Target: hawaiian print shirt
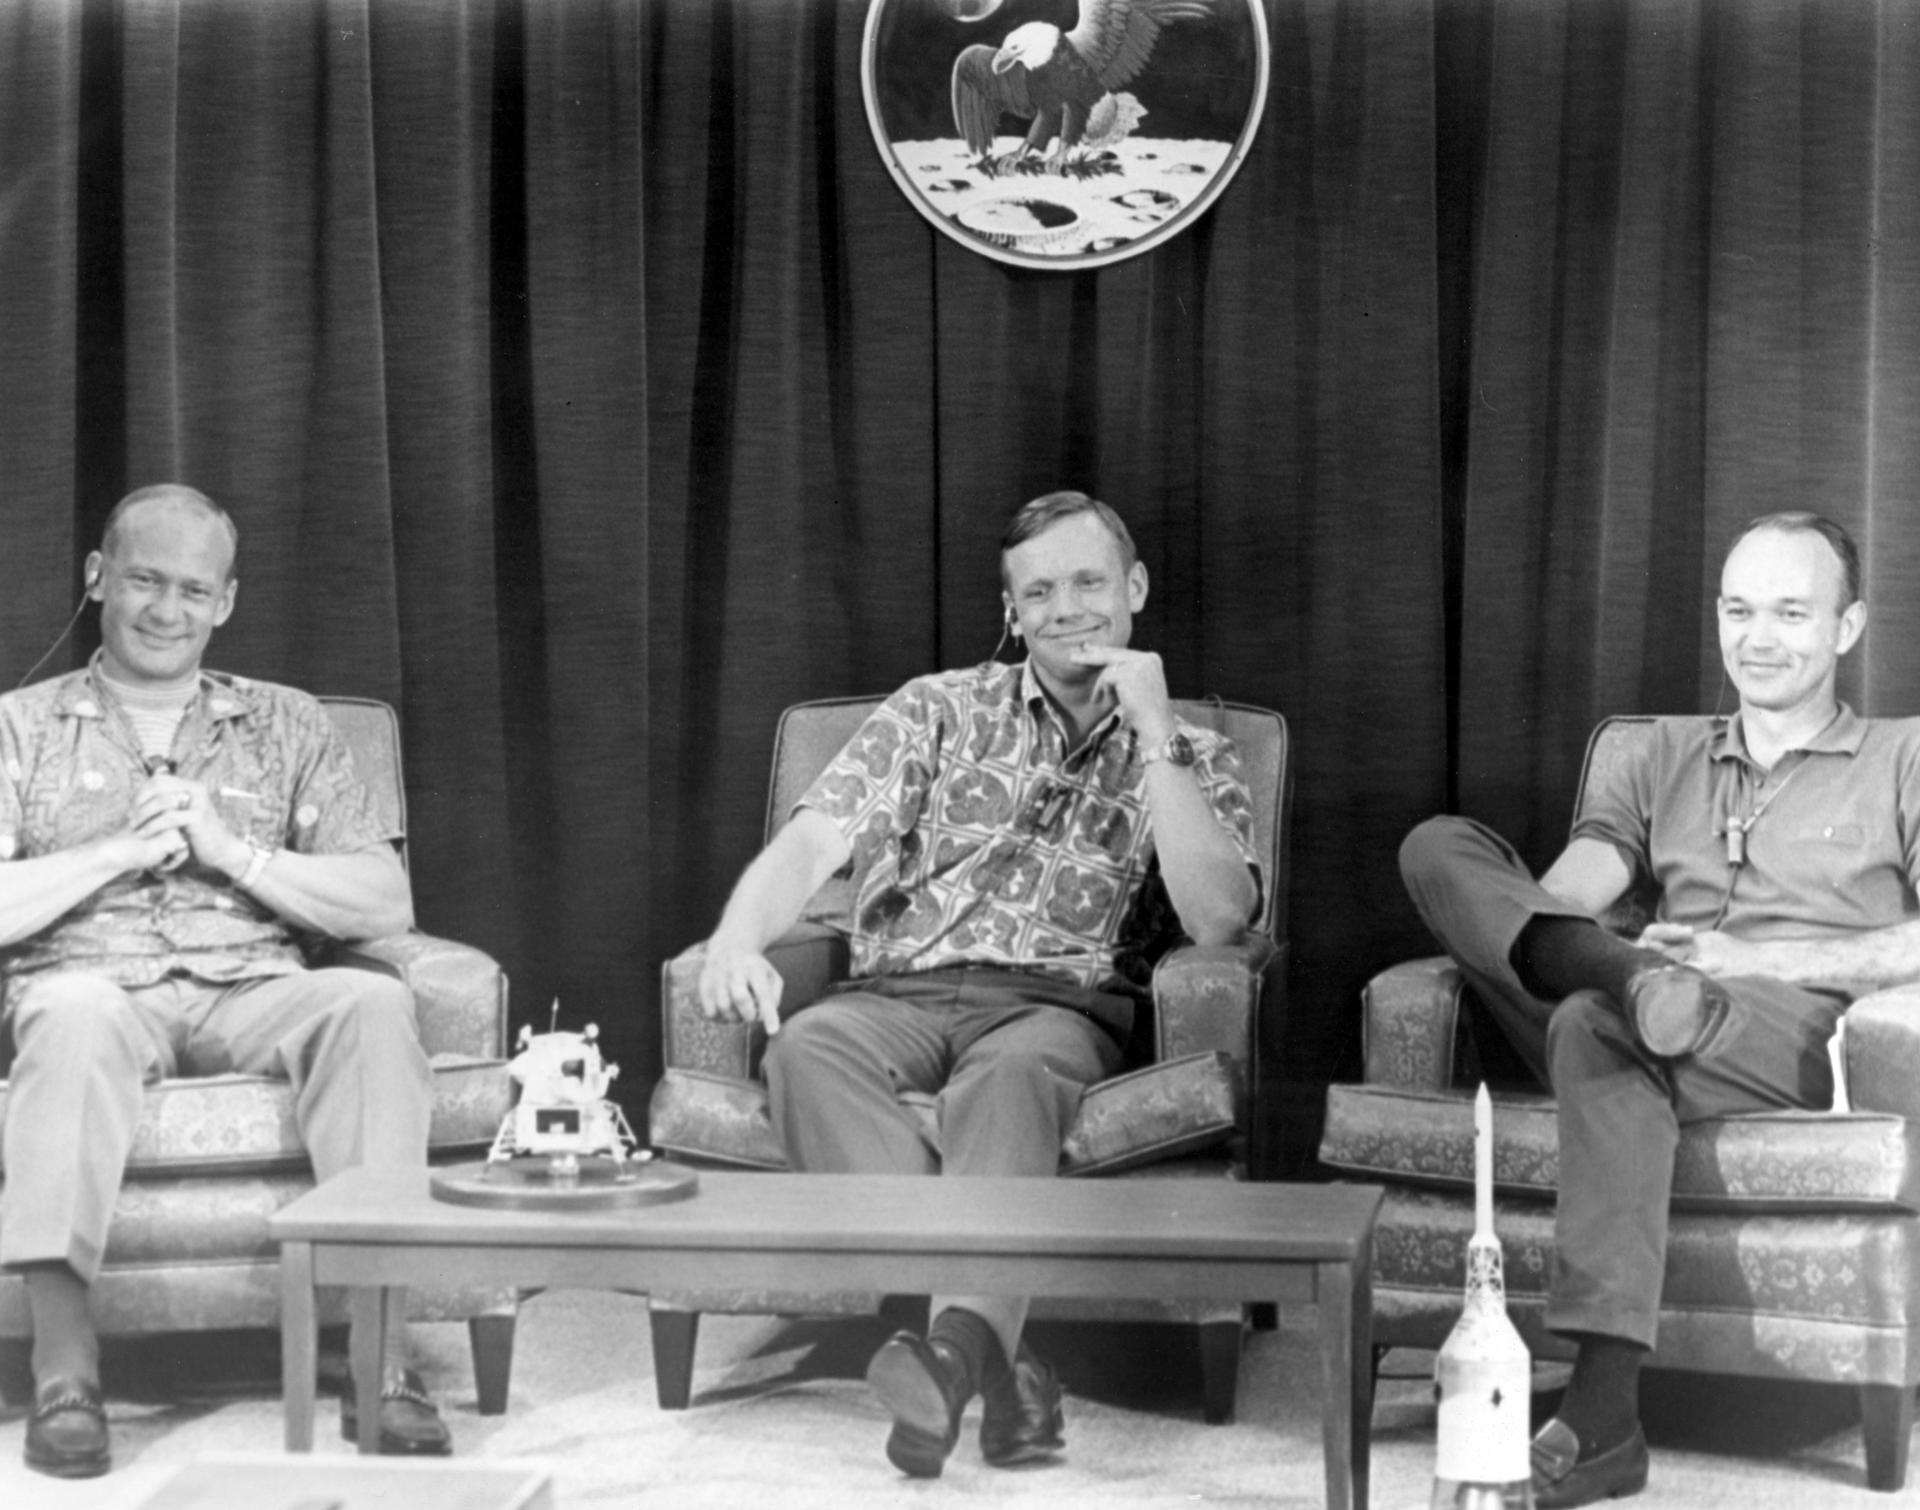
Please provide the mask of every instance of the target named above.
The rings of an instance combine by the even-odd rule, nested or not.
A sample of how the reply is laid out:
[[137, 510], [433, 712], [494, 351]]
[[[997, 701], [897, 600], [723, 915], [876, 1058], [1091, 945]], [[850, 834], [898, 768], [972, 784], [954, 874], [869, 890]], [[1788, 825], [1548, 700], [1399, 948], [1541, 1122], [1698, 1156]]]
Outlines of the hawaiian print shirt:
[[[1009, 967], [1061, 977], [1091, 988], [1143, 991], [1154, 961], [1181, 933], [1159, 874], [1137, 741], [1114, 713], [1069, 757], [1068, 731], [1027, 665], [988, 665], [915, 679], [878, 708], [797, 803], [831, 819], [852, 844], [851, 872], [856, 892], [850, 966], [858, 978], [965, 965]], [[1180, 723], [1198, 755], [1194, 771], [1220, 822], [1260, 880], [1253, 842], [1251, 805], [1234, 745], [1218, 733]]]
[[[264, 846], [313, 853], [348, 853], [400, 836], [380, 817], [324, 707], [305, 693], [269, 683], [207, 672], [174, 737], [173, 756], [177, 774], [203, 783], [223, 821], [235, 834]], [[304, 965], [297, 932], [217, 872], [190, 858], [171, 873], [124, 874], [38, 933], [1, 954], [9, 1005], [26, 976], [50, 969], [86, 969], [126, 986], [149, 985], [175, 972], [214, 982], [290, 972]], [[0, 863], [59, 852], [120, 830], [148, 768], [131, 725], [88, 668], [0, 697]]]

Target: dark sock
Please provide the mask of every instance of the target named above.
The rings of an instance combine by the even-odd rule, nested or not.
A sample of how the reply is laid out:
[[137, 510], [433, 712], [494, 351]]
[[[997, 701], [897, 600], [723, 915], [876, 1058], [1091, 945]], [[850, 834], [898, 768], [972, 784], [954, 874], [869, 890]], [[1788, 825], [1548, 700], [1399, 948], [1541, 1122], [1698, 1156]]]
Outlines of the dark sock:
[[66, 1263], [53, 1261], [21, 1265], [33, 1335], [31, 1358], [36, 1387], [55, 1377], [79, 1377], [95, 1384], [99, 1382], [98, 1339], [91, 1316], [89, 1286]]
[[1629, 1340], [1598, 1334], [1579, 1334], [1577, 1359], [1558, 1416], [1580, 1439], [1582, 1461], [1613, 1448], [1632, 1436], [1638, 1425], [1638, 1380], [1646, 1349]]
[[964, 1361], [969, 1394], [978, 1393], [984, 1381], [1006, 1367], [1003, 1350], [993, 1329], [982, 1317], [962, 1307], [953, 1306], [945, 1309], [936, 1317], [927, 1335], [929, 1343], [937, 1341], [948, 1345]]
[[1614, 935], [1592, 920], [1555, 916], [1535, 916], [1524, 926], [1511, 951], [1512, 961], [1523, 985], [1542, 1000], [1558, 1000], [1582, 989], [1600, 989], [1618, 1002], [1624, 1001], [1627, 983], [1633, 974], [1649, 964], [1667, 963], [1667, 957], [1654, 950], [1641, 948]]

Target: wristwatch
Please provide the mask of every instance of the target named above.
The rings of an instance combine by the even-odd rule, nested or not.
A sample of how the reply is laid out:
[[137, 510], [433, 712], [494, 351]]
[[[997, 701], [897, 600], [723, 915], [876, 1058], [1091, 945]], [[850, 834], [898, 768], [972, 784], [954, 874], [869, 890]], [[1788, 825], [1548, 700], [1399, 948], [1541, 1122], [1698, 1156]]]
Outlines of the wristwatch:
[[1176, 731], [1162, 743], [1142, 752], [1142, 765], [1149, 765], [1157, 761], [1165, 760], [1174, 767], [1190, 767], [1195, 764], [1196, 756], [1192, 743], [1184, 733]]

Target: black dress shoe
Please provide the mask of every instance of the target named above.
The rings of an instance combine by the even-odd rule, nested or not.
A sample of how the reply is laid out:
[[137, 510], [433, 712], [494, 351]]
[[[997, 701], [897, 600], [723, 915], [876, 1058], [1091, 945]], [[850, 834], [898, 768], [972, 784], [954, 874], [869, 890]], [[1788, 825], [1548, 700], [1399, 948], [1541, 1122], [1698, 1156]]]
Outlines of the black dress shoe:
[[1653, 1055], [1670, 1058], [1698, 1053], [1710, 1045], [1726, 1021], [1732, 1003], [1719, 981], [1679, 962], [1644, 966], [1628, 979], [1624, 1008], [1639, 1041]]
[[111, 1466], [110, 1440], [98, 1384], [78, 1377], [55, 1377], [38, 1387], [25, 1438], [24, 1458], [28, 1468], [60, 1478], [87, 1478], [105, 1474]]
[[971, 1393], [964, 1361], [945, 1342], [931, 1342], [904, 1330], [890, 1338], [874, 1355], [865, 1374], [869, 1384], [894, 1418], [886, 1446], [887, 1458], [904, 1473], [919, 1478], [938, 1478], [958, 1439], [961, 1418]]
[[1570, 1510], [1602, 1500], [1636, 1495], [1646, 1487], [1649, 1475], [1649, 1453], [1643, 1430], [1637, 1426], [1632, 1434], [1617, 1445], [1581, 1461], [1580, 1442], [1575, 1432], [1556, 1416], [1534, 1438], [1531, 1447], [1532, 1485], [1536, 1510]]
[[982, 1385], [983, 1413], [979, 1439], [983, 1456], [989, 1464], [1002, 1467], [1025, 1463], [1051, 1455], [1064, 1447], [1061, 1386], [1053, 1369], [1021, 1344], [1013, 1364]]
[[[448, 1456], [452, 1450], [451, 1435], [418, 1374], [409, 1369], [392, 1369], [385, 1376], [380, 1397], [378, 1453], [385, 1455], [408, 1456]], [[358, 1416], [356, 1395], [349, 1381], [341, 1406], [342, 1437], [349, 1442], [358, 1441]]]

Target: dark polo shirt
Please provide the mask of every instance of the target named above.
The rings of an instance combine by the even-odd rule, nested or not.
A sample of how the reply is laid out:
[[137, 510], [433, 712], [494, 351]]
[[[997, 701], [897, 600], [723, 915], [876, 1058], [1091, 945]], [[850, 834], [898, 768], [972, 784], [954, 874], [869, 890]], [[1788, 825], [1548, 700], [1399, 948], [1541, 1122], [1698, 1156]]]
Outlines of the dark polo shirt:
[[[1573, 835], [1613, 844], [1639, 877], [1652, 877], [1661, 893], [1660, 918], [1750, 941], [1843, 935], [1896, 924], [1920, 915], [1920, 719], [1866, 720], [1842, 705], [1837, 718], [1805, 747], [1787, 753], [1767, 772], [1747, 755], [1740, 719], [1676, 718], [1660, 720], [1643, 759], [1624, 763], [1587, 794]], [[1751, 820], [1740, 866], [1729, 864], [1728, 819]]]

